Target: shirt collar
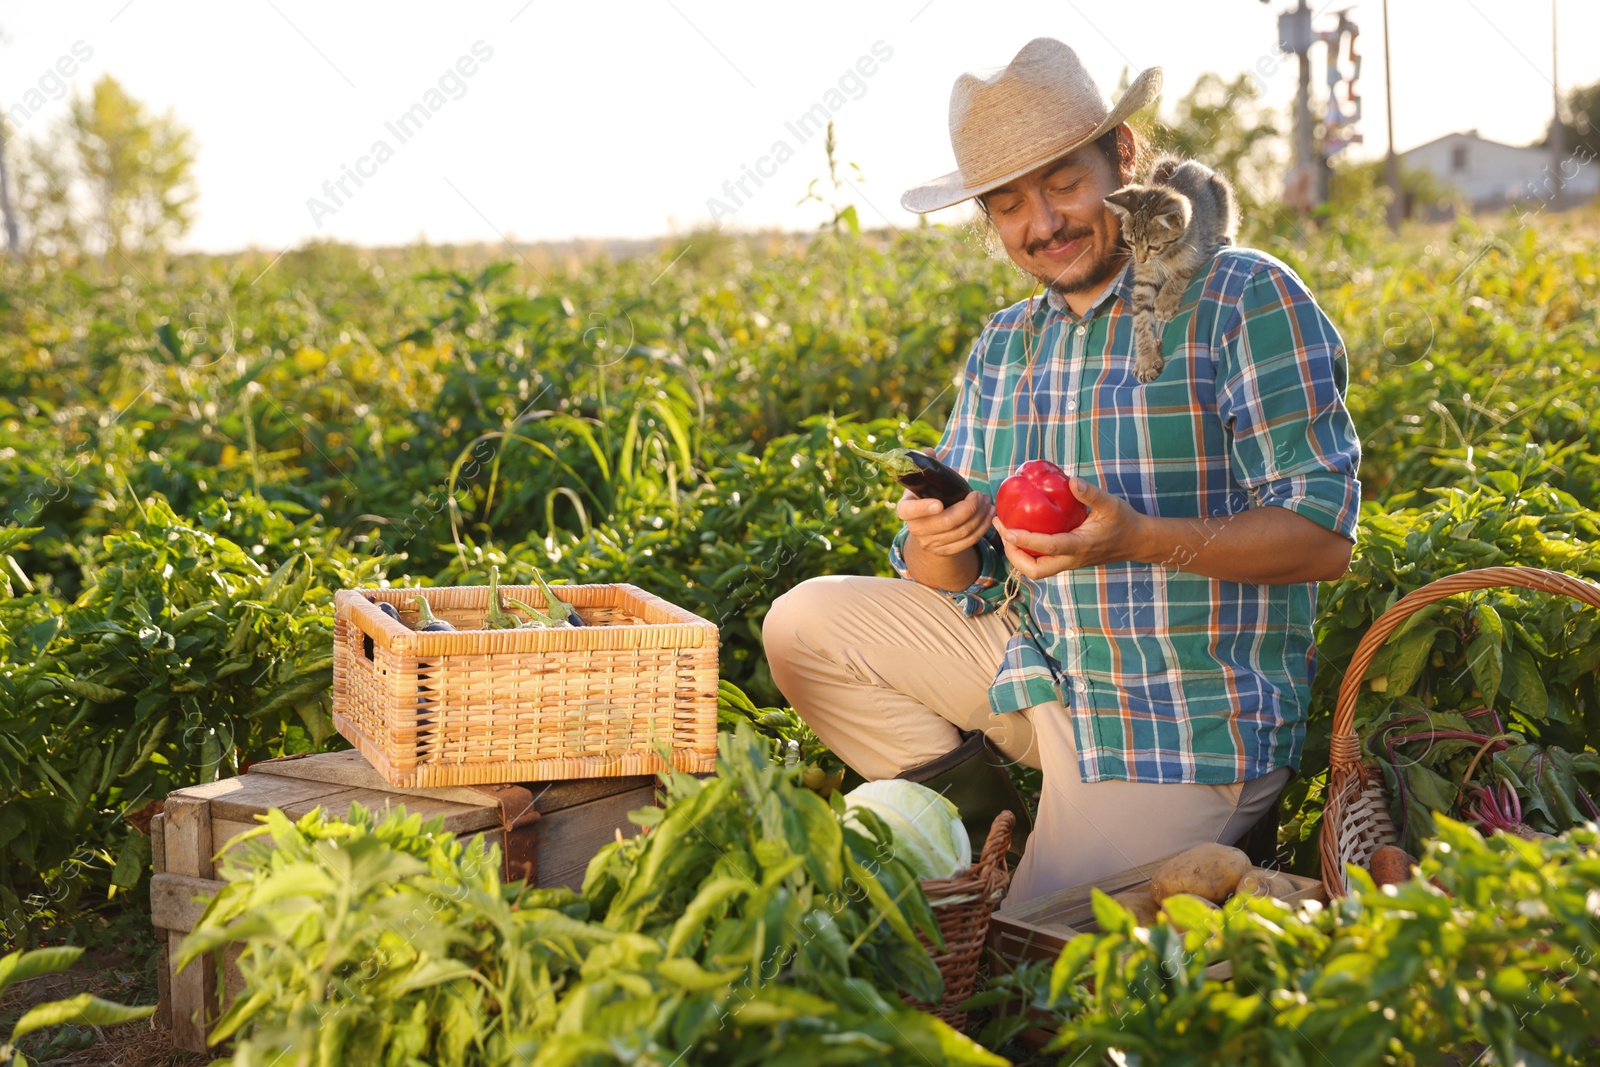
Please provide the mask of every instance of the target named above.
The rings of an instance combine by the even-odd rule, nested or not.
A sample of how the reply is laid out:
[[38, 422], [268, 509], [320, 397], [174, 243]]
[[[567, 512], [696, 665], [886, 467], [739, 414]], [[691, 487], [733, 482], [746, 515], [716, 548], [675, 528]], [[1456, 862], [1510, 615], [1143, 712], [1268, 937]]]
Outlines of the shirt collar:
[[[1133, 286], [1131, 258], [1113, 278], [1081, 320], [1086, 321], [1097, 316], [1102, 306], [1113, 297], [1119, 297], [1126, 302], [1131, 302]], [[1064, 297], [1053, 289], [1047, 289], [1046, 298], [1049, 307], [1069, 320], [1080, 321], [1080, 318], [1066, 305]]]

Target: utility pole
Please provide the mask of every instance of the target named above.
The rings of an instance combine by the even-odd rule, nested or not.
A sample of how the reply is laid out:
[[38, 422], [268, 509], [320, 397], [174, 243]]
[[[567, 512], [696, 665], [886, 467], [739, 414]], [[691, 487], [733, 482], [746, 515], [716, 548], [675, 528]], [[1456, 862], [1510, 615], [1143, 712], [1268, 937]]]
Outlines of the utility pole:
[[1565, 129], [1562, 121], [1558, 66], [1557, 0], [1551, 0], [1552, 30], [1552, 69], [1553, 113], [1550, 140], [1551, 149], [1552, 211], [1560, 211], [1565, 207], [1564, 180], [1562, 168], [1566, 158]]
[[1304, 202], [1296, 206], [1309, 207], [1321, 202], [1318, 192], [1320, 184], [1316, 178], [1318, 163], [1314, 146], [1310, 98], [1311, 73], [1310, 48], [1314, 39], [1311, 28], [1311, 12], [1307, 0], [1299, 0], [1298, 6], [1280, 14], [1278, 22], [1279, 46], [1282, 51], [1295, 54], [1298, 62], [1298, 84], [1295, 102], [1295, 151], [1290, 186]]
[[1388, 0], [1383, 0], [1382, 10], [1383, 22], [1385, 80], [1385, 99], [1387, 130], [1386, 179], [1391, 192], [1391, 199], [1388, 211], [1388, 220], [1392, 231], [1398, 231], [1403, 214], [1402, 192], [1398, 160], [1395, 147], [1392, 104], [1392, 83], [1391, 44], [1388, 15]]

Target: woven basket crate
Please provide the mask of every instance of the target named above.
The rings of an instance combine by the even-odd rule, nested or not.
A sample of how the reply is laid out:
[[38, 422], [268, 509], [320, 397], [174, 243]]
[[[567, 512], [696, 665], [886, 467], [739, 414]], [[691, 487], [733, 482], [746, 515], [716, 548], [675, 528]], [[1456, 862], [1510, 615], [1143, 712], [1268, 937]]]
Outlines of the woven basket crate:
[[1352, 723], [1363, 677], [1384, 641], [1419, 609], [1460, 592], [1499, 587], [1522, 588], [1570, 596], [1600, 608], [1600, 586], [1562, 573], [1535, 568], [1507, 566], [1475, 569], [1438, 579], [1407, 594], [1376, 619], [1356, 649], [1342, 681], [1335, 709], [1330, 752], [1330, 768], [1320, 839], [1321, 874], [1330, 899], [1347, 893], [1346, 864], [1352, 863], [1365, 867], [1376, 849], [1399, 842], [1390, 813], [1389, 798], [1381, 770], [1362, 760], [1361, 743]]
[[908, 1004], [932, 1013], [959, 1031], [965, 1027], [967, 1013], [956, 1007], [974, 994], [982, 952], [987, 940], [991, 916], [1011, 879], [1006, 859], [1016, 815], [1004, 810], [994, 819], [978, 862], [953, 878], [922, 881], [921, 886], [931, 905], [944, 942], [944, 952], [934, 952], [933, 946], [919, 933], [919, 939], [930, 950], [944, 980], [944, 996], [937, 1007], [907, 997]]
[[[672, 768], [693, 773], [714, 770], [717, 736], [718, 631], [714, 624], [629, 584], [561, 586], [559, 595], [574, 606], [586, 625], [545, 629], [482, 630], [488, 606], [488, 587], [340, 590], [335, 597], [333, 716], [336, 727], [391, 784], [424, 787], [640, 775], [663, 771], [658, 747], [669, 748]], [[458, 627], [456, 632], [415, 632], [415, 597], [423, 594], [434, 614]], [[502, 586], [503, 595], [541, 608], [545, 601], [535, 586]], [[372, 600], [394, 604], [407, 626], [388, 618]]]

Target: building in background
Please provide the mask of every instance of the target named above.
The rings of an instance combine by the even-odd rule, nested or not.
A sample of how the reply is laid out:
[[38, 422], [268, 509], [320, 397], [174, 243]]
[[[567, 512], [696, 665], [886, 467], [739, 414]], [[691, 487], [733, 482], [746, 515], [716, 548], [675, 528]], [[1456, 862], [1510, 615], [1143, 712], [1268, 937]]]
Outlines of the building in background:
[[[1399, 154], [1403, 168], [1429, 173], [1440, 185], [1453, 187], [1474, 211], [1499, 210], [1522, 200], [1552, 201], [1555, 184], [1559, 179], [1548, 147], [1510, 145], [1482, 138], [1475, 129], [1446, 135]], [[1590, 160], [1582, 164], [1577, 158], [1569, 159], [1564, 190], [1566, 207], [1581, 205], [1600, 195], [1600, 161]], [[1435, 213], [1429, 205], [1415, 205], [1424, 216]], [[1408, 216], [1413, 205], [1407, 205]]]

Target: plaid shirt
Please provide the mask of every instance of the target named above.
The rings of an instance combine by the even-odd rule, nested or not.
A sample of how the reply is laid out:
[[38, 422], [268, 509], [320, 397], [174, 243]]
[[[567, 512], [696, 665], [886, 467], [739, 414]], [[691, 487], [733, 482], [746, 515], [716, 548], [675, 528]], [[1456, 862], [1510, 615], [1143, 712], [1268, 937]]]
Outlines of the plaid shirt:
[[[1224, 245], [1192, 279], [1179, 314], [1161, 329], [1168, 362], [1155, 382], [1140, 385], [1135, 376], [1129, 264], [1081, 319], [1053, 293], [1033, 309], [1039, 355], [1030, 382], [1024, 381], [1024, 301], [997, 313], [974, 344], [937, 455], [989, 496], [1026, 459], [1047, 458], [1152, 516], [1225, 516], [1259, 506], [1282, 506], [1353, 540], [1359, 507], [1359, 444], [1344, 402], [1348, 372], [1342, 339], [1292, 269], [1267, 253]], [[1315, 651], [1312, 628], [1316, 583], [1258, 584], [1223, 581], [1161, 565], [1126, 562], [1068, 570], [1038, 583], [1022, 576], [1021, 631], [1010, 640], [989, 694], [992, 711], [1000, 714], [1059, 699], [1071, 714], [1082, 779], [1231, 784], [1300, 764]], [[999, 608], [1010, 568], [993, 529], [979, 545], [980, 573], [968, 590], [950, 593], [970, 616]], [[890, 548], [891, 566], [905, 578], [903, 528]]]

